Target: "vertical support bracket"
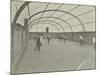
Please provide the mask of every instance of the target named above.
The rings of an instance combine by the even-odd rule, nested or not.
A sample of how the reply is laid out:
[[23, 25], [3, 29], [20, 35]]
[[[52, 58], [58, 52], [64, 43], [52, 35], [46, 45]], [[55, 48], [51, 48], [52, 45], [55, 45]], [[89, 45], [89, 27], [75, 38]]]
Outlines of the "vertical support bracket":
[[27, 45], [28, 35], [28, 19], [26, 17], [24, 20], [24, 24], [25, 36], [26, 43]]

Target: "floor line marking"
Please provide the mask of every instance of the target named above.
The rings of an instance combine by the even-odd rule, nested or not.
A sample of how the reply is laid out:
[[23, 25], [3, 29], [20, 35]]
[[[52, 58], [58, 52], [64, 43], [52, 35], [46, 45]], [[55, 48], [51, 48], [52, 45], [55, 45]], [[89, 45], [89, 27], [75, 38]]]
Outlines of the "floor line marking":
[[89, 58], [81, 62], [77, 69], [77, 70], [81, 70], [80, 69], [84, 64], [93, 59], [95, 58]]

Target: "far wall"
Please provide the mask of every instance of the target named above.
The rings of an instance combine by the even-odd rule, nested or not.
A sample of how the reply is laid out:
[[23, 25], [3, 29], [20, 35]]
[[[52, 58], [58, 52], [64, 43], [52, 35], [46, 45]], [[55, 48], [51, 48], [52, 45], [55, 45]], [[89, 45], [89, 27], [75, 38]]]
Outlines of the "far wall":
[[[39, 34], [42, 34], [44, 38], [49, 35], [50, 36], [54, 37], [53, 38], [53, 39], [57, 39], [57, 36], [66, 36], [67, 41], [68, 40], [75, 41], [79, 42], [80, 40], [80, 34], [83, 38], [83, 42], [86, 43], [93, 43], [93, 37], [97, 36], [96, 35], [96, 33], [94, 32], [75, 32], [71, 33], [73, 32], [60, 33], [48, 33], [48, 34], [44, 32], [40, 32]], [[28, 37], [30, 39], [34, 39], [35, 36], [37, 36], [38, 32], [29, 32]]]

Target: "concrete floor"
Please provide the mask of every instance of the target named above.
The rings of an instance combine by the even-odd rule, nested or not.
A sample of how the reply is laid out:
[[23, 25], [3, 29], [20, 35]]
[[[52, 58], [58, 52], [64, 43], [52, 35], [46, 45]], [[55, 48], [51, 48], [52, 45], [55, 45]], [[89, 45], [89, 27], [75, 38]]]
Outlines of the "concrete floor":
[[85, 45], [79, 46], [81, 45], [77, 42], [69, 41], [67, 40], [65, 44], [63, 40], [52, 39], [54, 40], [51, 40], [49, 45], [48, 46], [47, 40], [42, 40], [42, 43], [41, 52], [39, 52], [34, 50], [34, 46], [35, 44], [33, 40], [30, 40], [29, 39], [27, 48], [18, 66], [17, 73], [25, 73], [40, 72], [57, 71], [61, 71], [74, 70], [78, 70], [91, 69], [95, 69], [95, 50], [93, 46], [94, 45], [83, 44]]

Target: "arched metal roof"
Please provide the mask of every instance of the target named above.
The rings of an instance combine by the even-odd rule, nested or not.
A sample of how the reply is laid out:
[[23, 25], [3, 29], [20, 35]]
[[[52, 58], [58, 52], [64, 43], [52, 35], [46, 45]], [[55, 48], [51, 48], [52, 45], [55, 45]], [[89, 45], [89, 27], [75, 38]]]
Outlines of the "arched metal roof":
[[[60, 26], [66, 30], [63, 32], [80, 32], [95, 31], [95, 6], [90, 5], [86, 5], [72, 4], [56, 3], [39, 2], [25, 2], [21, 1], [21, 2], [12, 1], [12, 23], [21, 23], [19, 24], [24, 25], [24, 19], [27, 18], [28, 18], [28, 23], [30, 28], [29, 27], [29, 31], [30, 31], [34, 30], [34, 26], [30, 26], [31, 25], [37, 24], [34, 22], [37, 22], [38, 24], [42, 23], [43, 24], [45, 24], [47, 20], [51, 21], [50, 25], [51, 23], [53, 26], [52, 22], [54, 22], [58, 24], [58, 28]], [[38, 25], [36, 25], [38, 26], [40, 25]], [[42, 21], [44, 22], [41, 22]]]

